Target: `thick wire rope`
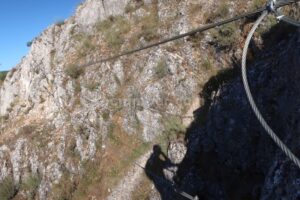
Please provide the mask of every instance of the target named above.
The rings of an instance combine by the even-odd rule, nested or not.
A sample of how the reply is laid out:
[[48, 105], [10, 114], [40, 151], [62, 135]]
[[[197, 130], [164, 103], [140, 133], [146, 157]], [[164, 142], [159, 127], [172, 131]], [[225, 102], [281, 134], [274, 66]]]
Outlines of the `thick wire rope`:
[[244, 86], [247, 96], [248, 99], [252, 109], [256, 116], [259, 121], [268, 134], [273, 140], [276, 144], [286, 155], [289, 159], [291, 159], [300, 169], [300, 161], [291, 151], [281, 140], [271, 128], [267, 123], [260, 112], [254, 100], [248, 83], [246, 69], [246, 63], [247, 53], [252, 36], [253, 37], [254, 33], [263, 19], [267, 16], [268, 12], [269, 11], [264, 11], [257, 21], [256, 21], [251, 30], [246, 40], [245, 45], [243, 50], [242, 61], [242, 78]]
[[[295, 26], [300, 27], [300, 22], [294, 19], [293, 19], [290, 17], [285, 16], [280, 10], [280, 8], [282, 6], [280, 6], [276, 8], [273, 9], [275, 10], [273, 10], [278, 20], [279, 20], [292, 25]], [[289, 4], [293, 3], [297, 3], [297, 1], [280, 1], [279, 3], [275, 2], [275, 6], [277, 4], [279, 5], [283, 3], [289, 3]]]
[[90, 62], [84, 65], [81, 66], [84, 67], [96, 64], [113, 60], [123, 56], [131, 54], [144, 50], [157, 46], [176, 40], [202, 32], [216, 27], [230, 23], [238, 20], [243, 18], [253, 16], [262, 12], [267, 9], [264, 7], [251, 12], [250, 12], [228, 19], [218, 22], [206, 25], [203, 26], [193, 30], [170, 38], [164, 39], [156, 43], [151, 44], [146, 46], [134, 49], [115, 55], [111, 57]]
[[[206, 25], [203, 26], [188, 32], [168, 38], [162, 40], [156, 43], [151, 44], [138, 48], [126, 51], [120, 53], [107, 58], [101, 59], [95, 61], [91, 61], [85, 64], [78, 66], [79, 67], [88, 67], [93, 65], [102, 63], [114, 60], [121, 57], [139, 52], [140, 51], [155, 47], [173, 41], [189, 36], [194, 35], [197, 33], [200, 33], [216, 27], [224, 25], [244, 18], [254, 16], [268, 9], [268, 8], [269, 7], [265, 6], [264, 7], [257, 9], [258, 10], [248, 12], [222, 21]], [[278, 8], [298, 2], [299, 0], [291, 0], [287, 1], [282, 1], [274, 5], [274, 9], [278, 9]]]

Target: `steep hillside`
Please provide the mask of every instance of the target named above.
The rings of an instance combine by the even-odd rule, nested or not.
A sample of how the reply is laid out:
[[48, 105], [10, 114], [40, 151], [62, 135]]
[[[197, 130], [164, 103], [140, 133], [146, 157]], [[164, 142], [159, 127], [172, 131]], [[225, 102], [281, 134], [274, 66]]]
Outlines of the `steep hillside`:
[[[73, 16], [62, 23], [53, 24], [39, 36], [33, 39], [30, 51], [7, 75], [0, 88], [0, 196], [7, 199], [175, 199], [169, 185], [174, 184], [193, 195], [197, 195], [203, 199], [274, 199], [273, 194], [277, 186], [271, 182], [291, 167], [291, 163], [286, 164], [281, 155], [264, 134], [252, 115], [242, 90], [238, 69], [242, 46], [253, 19], [247, 19], [138, 53], [105, 63], [88, 64], [126, 50], [154, 42], [192, 29], [201, 25], [253, 9], [259, 6], [260, 1], [243, 1], [135, 0], [86, 0], [77, 9]], [[253, 64], [252, 79], [259, 78], [253, 86], [260, 95], [258, 99], [265, 109], [282, 135], [290, 129], [297, 130], [297, 98], [287, 98], [297, 92], [297, 73], [293, 73], [299, 65], [299, 31], [288, 26], [279, 25], [270, 17], [264, 23], [264, 27], [259, 30], [248, 61]], [[278, 191], [283, 195], [296, 191], [298, 186], [288, 187], [298, 181], [289, 174], [289, 179], [278, 178], [277, 183], [293, 189]], [[292, 125], [287, 127], [275, 114], [287, 113], [283, 120], [289, 120]], [[164, 164], [158, 156], [166, 155], [162, 160], [173, 164], [165, 170]], [[285, 89], [288, 80], [296, 80], [291, 88]], [[152, 173], [158, 174], [164, 181], [153, 178]], [[250, 185], [235, 184], [246, 180]], [[277, 79], [271, 80], [271, 71]], [[284, 108], [287, 100], [290, 108]], [[290, 140], [291, 135], [287, 134], [285, 139]], [[293, 134], [293, 145], [297, 145]], [[288, 111], [295, 111], [291, 117]], [[160, 161], [153, 165], [153, 159]], [[276, 86], [277, 90], [267, 90]], [[292, 173], [299, 174], [294, 168]], [[153, 146], [155, 152], [151, 154]]]

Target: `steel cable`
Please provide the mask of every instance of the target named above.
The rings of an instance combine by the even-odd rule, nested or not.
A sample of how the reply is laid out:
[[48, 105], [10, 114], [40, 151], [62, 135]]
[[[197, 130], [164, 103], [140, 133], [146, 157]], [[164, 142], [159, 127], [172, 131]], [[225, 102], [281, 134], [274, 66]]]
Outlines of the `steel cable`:
[[292, 25], [295, 26], [300, 27], [300, 22], [294, 19], [293, 19], [290, 17], [285, 16], [280, 10], [280, 8], [281, 8], [283, 4], [289, 4], [296, 3], [299, 1], [295, 0], [293, 1], [284, 1], [276, 2], [275, 7], [275, 9], [273, 11], [277, 18], [279, 20]]
[[[124, 56], [127, 55], [133, 54], [140, 51], [155, 47], [155, 46], [159, 46], [166, 43], [176, 40], [199, 33], [206, 31], [210, 29], [230, 23], [238, 20], [244, 18], [254, 16], [266, 10], [267, 10], [267, 6], [258, 9], [257, 10], [248, 12], [222, 21], [206, 25], [203, 26], [193, 30], [176, 36], [161, 40], [161, 41], [138, 48], [122, 52], [122, 53], [103, 59], [98, 60], [89, 62], [79, 66], [82, 67], [86, 67], [97, 64], [110, 61]], [[275, 9], [300, 1], [300, 0], [291, 0], [289, 1], [284, 1], [280, 2], [275, 5]]]
[[[113, 60], [118, 58], [144, 50], [157, 46], [176, 40], [202, 32], [220, 26], [233, 22], [246, 17], [250, 17], [258, 14], [266, 10], [266, 7], [264, 7], [251, 12], [250, 12], [228, 19], [218, 22], [206, 25], [203, 26], [193, 30], [176, 36], [162, 40], [156, 43], [151, 44], [146, 46], [134, 49], [115, 55], [111, 57], [94, 61], [89, 62], [83, 65], [80, 66], [83, 67], [88, 67], [88, 66]], [[282, 6], [284, 5], [279, 5]]]
[[253, 37], [254, 33], [263, 19], [267, 16], [268, 12], [269, 11], [264, 11], [257, 21], [256, 21], [251, 30], [246, 40], [245, 45], [243, 50], [242, 61], [242, 78], [247, 97], [251, 106], [251, 107], [257, 118], [270, 137], [271, 137], [276, 144], [286, 155], [289, 159], [291, 159], [300, 169], [300, 161], [291, 151], [281, 140], [271, 128], [267, 123], [260, 112], [254, 100], [248, 83], [246, 69], [246, 61], [248, 48], [252, 37]]

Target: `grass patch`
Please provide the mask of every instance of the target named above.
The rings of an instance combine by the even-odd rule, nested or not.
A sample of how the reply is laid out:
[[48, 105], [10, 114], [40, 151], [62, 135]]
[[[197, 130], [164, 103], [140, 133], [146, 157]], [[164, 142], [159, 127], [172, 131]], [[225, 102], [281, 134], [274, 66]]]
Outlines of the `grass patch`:
[[174, 116], [170, 116], [172, 117], [165, 117], [165, 119], [166, 120], [162, 121], [164, 128], [164, 129], [161, 135], [156, 138], [157, 143], [160, 144], [161, 147], [164, 153], [167, 153], [168, 146], [169, 142], [177, 139], [184, 135], [186, 133], [186, 129], [181, 120], [180, 117]]
[[166, 60], [163, 59], [159, 61], [156, 66], [154, 70], [155, 70], [155, 76], [159, 79], [160, 79], [164, 77], [169, 73], [168, 66]]
[[93, 91], [97, 89], [98, 89], [99, 85], [99, 83], [95, 81], [90, 81], [86, 83], [85, 86], [89, 91]]
[[7, 177], [1, 182], [0, 183], [0, 199], [3, 200], [9, 200], [13, 198], [17, 193], [18, 192], [17, 187], [14, 183], [13, 177], [9, 176]]
[[59, 20], [54, 24], [59, 27], [60, 27], [65, 24], [65, 21], [63, 20]]
[[224, 18], [228, 16], [229, 14], [229, 7], [227, 2], [222, 1], [215, 10], [214, 12], [209, 11], [208, 10], [205, 14], [206, 23], [210, 23], [215, 21], [216, 19], [220, 18]]
[[109, 139], [105, 149], [106, 156], [102, 158], [103, 152], [98, 151], [98, 158], [95, 158], [94, 161], [86, 161], [82, 163], [83, 172], [77, 179], [75, 176], [76, 190], [72, 194], [72, 199], [76, 200], [79, 199], [88, 199], [88, 197], [94, 196], [100, 199], [105, 199], [109, 193], [108, 190], [114, 187], [121, 179], [126, 173], [129, 169], [133, 167], [133, 162], [147, 151], [150, 145], [141, 142], [137, 140], [135, 136], [130, 136], [122, 132], [121, 128], [117, 125], [116, 123], [111, 131], [112, 135], [113, 133], [114, 140], [118, 140], [118, 144], [117, 144]]
[[104, 36], [105, 40], [110, 48], [114, 51], [116, 51], [120, 49], [122, 44], [124, 43], [124, 35], [130, 31], [131, 30], [131, 26], [129, 21], [125, 19], [121, 16], [113, 17], [112, 16], [105, 20], [98, 23], [97, 23], [96, 27], [97, 31], [101, 32]]
[[93, 42], [93, 36], [89, 35], [85, 33], [79, 33], [72, 36], [72, 39], [80, 43], [80, 47], [77, 49], [77, 53], [80, 58], [87, 56], [90, 52], [95, 50], [96, 48], [95, 44]]
[[167, 118], [164, 122], [164, 133], [167, 137], [171, 139], [178, 136], [178, 135], [183, 134], [185, 133], [186, 129], [184, 125], [182, 123], [180, 118], [175, 116], [174, 116]]
[[202, 68], [204, 68], [206, 70], [211, 70], [212, 68], [212, 64], [210, 60], [211, 59], [206, 58], [203, 62], [202, 64]]
[[28, 193], [28, 198], [31, 199], [35, 199], [35, 197], [37, 193], [38, 188], [40, 184], [41, 180], [40, 176], [37, 174], [31, 174], [22, 182], [21, 189], [27, 191]]
[[67, 75], [72, 78], [74, 79], [78, 79], [84, 72], [84, 68], [73, 64], [68, 66], [67, 67], [65, 70], [66, 75]]
[[76, 190], [76, 184], [75, 180], [72, 180], [72, 178], [69, 172], [65, 171], [67, 172], [64, 172], [61, 178], [59, 183], [53, 186], [52, 195], [51, 199], [56, 200], [69, 200], [73, 199], [75, 190]]
[[104, 110], [106, 111], [103, 111], [101, 115], [104, 121], [108, 121], [110, 117], [110, 111], [108, 110]]
[[101, 162], [102, 161], [98, 160], [93, 161], [89, 160], [82, 163], [84, 174], [78, 179], [76, 187], [76, 191], [75, 191], [72, 199], [87, 199], [86, 197], [92, 192], [88, 189], [91, 187], [97, 185], [101, 182], [102, 175], [100, 170]]
[[125, 9], [125, 13], [131, 13], [142, 7], [144, 4], [143, 0], [135, 0], [134, 2], [130, 2], [126, 5]]
[[8, 71], [4, 71], [0, 72], [0, 87], [2, 85], [7, 75]]
[[224, 26], [217, 29], [212, 30], [211, 33], [212, 36], [216, 45], [217, 46], [223, 48], [231, 48], [236, 44], [238, 25], [235, 23], [231, 23], [229, 24]]
[[[82, 170], [80, 174], [71, 174], [69, 171], [65, 170], [58, 184], [54, 185], [52, 195], [50, 199], [59, 200], [84, 200], [91, 199], [89, 195], [93, 195], [95, 190], [97, 193], [102, 186], [101, 184], [102, 176], [101, 159], [100, 157], [104, 154], [98, 150], [103, 146], [99, 143], [102, 141], [98, 137], [97, 144], [98, 144], [97, 149], [96, 155], [93, 160], [88, 160], [81, 162], [81, 168]], [[98, 197], [102, 193], [94, 195]], [[104, 200], [104, 195], [103, 198], [99, 198]]]
[[260, 35], [264, 35], [268, 33], [269, 33], [273, 26], [274, 27], [276, 24], [277, 26], [277, 22], [276, 18], [273, 17], [275, 16], [272, 16], [268, 15], [265, 19], [263, 23], [265, 24], [263, 26], [259, 26], [257, 30], [257, 31]]
[[8, 72], [9, 71], [4, 71], [0, 72], [0, 81], [4, 81]]
[[139, 22], [141, 25], [141, 33], [140, 33], [138, 38], [144, 37], [143, 38], [148, 42], [149, 42], [156, 39], [160, 39], [158, 38], [160, 37], [158, 32], [159, 24], [159, 20], [157, 12], [155, 9], [151, 9], [150, 12], [150, 14], [142, 18]]
[[227, 16], [229, 13], [229, 7], [227, 2], [226, 1], [222, 1], [220, 5], [219, 5], [217, 10], [216, 11], [217, 14], [218, 12], [217, 17], [222, 17], [222, 18]]

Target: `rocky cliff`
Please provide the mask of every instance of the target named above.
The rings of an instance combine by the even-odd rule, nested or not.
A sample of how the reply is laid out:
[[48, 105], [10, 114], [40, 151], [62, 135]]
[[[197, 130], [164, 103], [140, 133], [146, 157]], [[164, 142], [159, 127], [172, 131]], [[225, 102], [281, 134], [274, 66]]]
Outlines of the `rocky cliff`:
[[[62, 23], [54, 24], [33, 40], [29, 53], [8, 74], [0, 89], [0, 194], [6, 199], [111, 199], [172, 198], [172, 191], [165, 189], [170, 184], [175, 184], [185, 191], [205, 199], [274, 199], [284, 196], [289, 199], [297, 198], [299, 172], [278, 150], [260, 128], [249, 108], [238, 75], [238, 64], [245, 35], [253, 19], [248, 19], [183, 39], [109, 62], [86, 65], [86, 64], [134, 47], [142, 46], [176, 34], [185, 32], [198, 26], [254, 8], [258, 2], [227, 2], [175, 0], [86, 0], [77, 9], [73, 16]], [[290, 27], [275, 26], [270, 17], [259, 31], [264, 37], [257, 35], [249, 60], [253, 62], [250, 74], [258, 101], [272, 124], [290, 146], [297, 150], [298, 110], [296, 68], [299, 64], [299, 31]], [[161, 169], [159, 164], [153, 170], [165, 180], [165, 184], [158, 184], [156, 179], [146, 169], [144, 177], [142, 168], [134, 166], [139, 160], [151, 168], [151, 159], [155, 158], [155, 153], [147, 160], [154, 144], [161, 145], [158, 149], [172, 165], [169, 169]], [[140, 188], [123, 186], [140, 184]]]

